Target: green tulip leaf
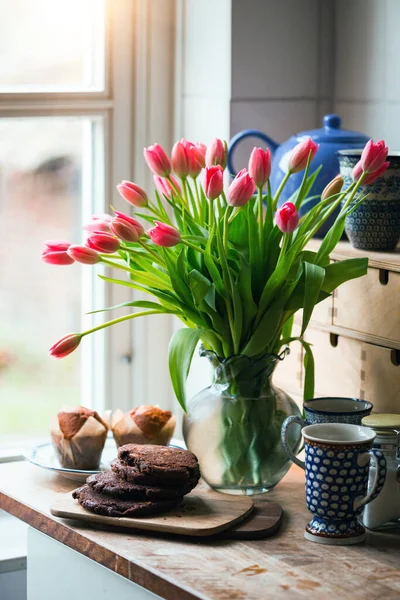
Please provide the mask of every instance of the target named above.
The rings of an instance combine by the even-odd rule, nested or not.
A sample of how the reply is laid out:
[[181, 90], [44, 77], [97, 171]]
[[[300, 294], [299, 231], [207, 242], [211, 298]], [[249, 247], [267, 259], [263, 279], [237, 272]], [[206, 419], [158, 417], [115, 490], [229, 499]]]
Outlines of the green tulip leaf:
[[169, 345], [168, 355], [170, 376], [175, 394], [183, 410], [186, 410], [185, 393], [185, 386], [195, 349], [202, 335], [204, 335], [207, 330], [201, 329], [184, 328], [177, 331], [173, 336]]

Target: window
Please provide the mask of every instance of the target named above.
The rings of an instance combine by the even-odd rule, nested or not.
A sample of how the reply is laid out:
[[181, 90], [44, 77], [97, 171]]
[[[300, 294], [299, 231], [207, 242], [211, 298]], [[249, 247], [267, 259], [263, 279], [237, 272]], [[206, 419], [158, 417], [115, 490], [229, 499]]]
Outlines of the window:
[[48, 433], [50, 418], [64, 405], [79, 404], [104, 406], [105, 356], [104, 334], [97, 335], [96, 342], [84, 345], [82, 350], [61, 361], [50, 360], [47, 348], [65, 333], [88, 327], [103, 316], [83, 317], [84, 313], [106, 305], [105, 290], [92, 271], [78, 265], [71, 267], [52, 267], [41, 262], [40, 255], [45, 239], [66, 239], [78, 243], [82, 238], [81, 226], [94, 213], [106, 210], [106, 187], [113, 177], [110, 168], [110, 125], [114, 108], [110, 77], [111, 29], [123, 15], [130, 17], [129, 2], [117, 0], [115, 10], [104, 0], [43, 0], [33, 3], [28, 0], [0, 0], [0, 51], [3, 56], [0, 67], [0, 251], [0, 396], [1, 400], [0, 443], [27, 441]]
[[[129, 290], [120, 286], [104, 286], [92, 267], [53, 267], [40, 261], [43, 240], [62, 237], [78, 244], [82, 239], [81, 225], [94, 213], [108, 211], [110, 204], [124, 211], [128, 207], [115, 191], [115, 186], [121, 179], [132, 179], [150, 189], [152, 181], [143, 164], [143, 147], [157, 141], [171, 148], [173, 124], [174, 13], [175, 0], [152, 3], [146, 0], [29, 0], [0, 0], [0, 198], [0, 320], [0, 444], [25, 442], [48, 435], [50, 418], [65, 404], [92, 406], [100, 411], [118, 406], [126, 410], [137, 404], [150, 403], [173, 407], [165, 353], [173, 324], [158, 319], [108, 329], [85, 339], [77, 352], [58, 362], [48, 356], [48, 347], [66, 333], [91, 327], [105, 318], [103, 314], [84, 315], [91, 310], [118, 304], [131, 298]], [[119, 315], [121, 311], [106, 314], [107, 319]]]

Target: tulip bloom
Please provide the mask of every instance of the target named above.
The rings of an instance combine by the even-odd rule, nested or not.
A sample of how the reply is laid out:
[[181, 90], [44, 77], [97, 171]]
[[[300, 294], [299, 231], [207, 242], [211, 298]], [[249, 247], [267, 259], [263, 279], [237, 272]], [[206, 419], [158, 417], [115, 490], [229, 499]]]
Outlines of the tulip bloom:
[[158, 221], [155, 221], [156, 226], [147, 232], [150, 237], [155, 244], [164, 247], [169, 247], [174, 246], [181, 241], [181, 236], [179, 231], [175, 228], [169, 225], [162, 223]]
[[307, 164], [310, 153], [311, 153], [310, 163], [314, 158], [319, 146], [309, 137], [303, 141], [296, 145], [292, 151], [289, 160], [288, 171], [293, 174], [301, 171], [305, 169]]
[[207, 167], [218, 165], [225, 169], [227, 162], [228, 149], [226, 141], [223, 141], [217, 138], [215, 138], [207, 148], [205, 156], [205, 162]]
[[71, 353], [79, 346], [82, 336], [78, 334], [67, 334], [53, 345], [49, 350], [50, 355], [57, 359], [65, 357]]
[[242, 169], [236, 176], [230, 185], [227, 192], [227, 201], [231, 206], [238, 207], [245, 205], [251, 198], [255, 191], [255, 183], [248, 173], [246, 169]]
[[146, 192], [139, 186], [127, 180], [123, 180], [122, 182], [116, 186], [119, 193], [124, 199], [133, 206], [138, 208], [142, 207], [147, 206], [148, 202], [148, 198]]
[[[144, 234], [144, 229], [141, 223], [136, 219], [122, 212], [114, 210], [116, 217], [125, 221], [135, 228], [140, 238]], [[114, 219], [111, 220], [114, 221]]]
[[197, 177], [205, 166], [205, 158], [206, 146], [203, 144], [194, 144], [185, 140], [181, 140], [187, 149], [188, 155], [188, 175], [193, 178]]
[[44, 251], [46, 252], [49, 251], [66, 251], [69, 247], [71, 244], [70, 242], [62, 240], [49, 240], [44, 242], [44, 243], [46, 247]]
[[386, 160], [388, 152], [388, 148], [383, 140], [379, 141], [375, 143], [370, 139], [362, 152], [360, 161], [363, 171], [369, 174], [377, 172], [384, 164]]
[[84, 264], [92, 265], [97, 263], [101, 261], [101, 258], [97, 251], [85, 246], [75, 245], [71, 245], [68, 250], [67, 253], [73, 260], [79, 263]]
[[128, 221], [124, 219], [116, 217], [111, 223], [111, 229], [116, 236], [122, 240], [133, 243], [137, 242], [139, 240], [140, 236], [138, 229]]
[[[172, 176], [168, 179], [154, 175], [154, 180], [156, 188], [158, 192], [161, 196], [165, 196], [167, 199], [171, 200], [173, 195], [181, 193], [180, 187], [176, 179]], [[172, 180], [174, 187], [172, 184], [170, 180]]]
[[56, 251], [45, 249], [41, 255], [43, 262], [54, 265], [62, 266], [69, 265], [74, 263], [74, 259], [69, 256], [66, 251]]
[[219, 165], [215, 165], [217, 166], [206, 167], [205, 171], [205, 175], [203, 183], [203, 186], [206, 197], [210, 200], [214, 200], [222, 194], [223, 188], [223, 168]]
[[189, 173], [189, 157], [190, 149], [188, 146], [188, 142], [184, 145], [182, 141], [179, 141], [174, 144], [171, 155], [171, 159], [172, 167], [175, 173], [178, 177], [182, 179], [186, 179]]
[[291, 233], [297, 228], [299, 221], [299, 216], [295, 206], [292, 202], [285, 202], [281, 207], [276, 213], [276, 224], [280, 230], [284, 233]]
[[[362, 185], [369, 185], [375, 182], [390, 165], [390, 161], [385, 161], [378, 170], [367, 174], [362, 181]], [[359, 180], [364, 171], [362, 166], [361, 159], [353, 169], [352, 174], [353, 179], [356, 183]]]
[[110, 220], [105, 220], [97, 218], [98, 219], [94, 219], [88, 223], [83, 226], [83, 229], [89, 233], [94, 232], [100, 233], [101, 232], [110, 233]]
[[155, 144], [144, 149], [144, 157], [148, 166], [153, 173], [159, 176], [164, 177], [168, 177], [171, 171], [171, 165], [170, 160], [161, 145]]
[[248, 170], [250, 175], [253, 179], [255, 183], [258, 188], [263, 188], [270, 176], [271, 172], [271, 153], [269, 149], [264, 150], [261, 148], [254, 148], [250, 156], [249, 162], [249, 166]]
[[341, 175], [337, 175], [324, 189], [321, 195], [321, 200], [325, 200], [330, 197], [340, 193], [342, 189], [344, 183], [344, 179]]
[[119, 249], [120, 243], [118, 239], [112, 235], [107, 233], [92, 233], [86, 241], [88, 247], [100, 252], [105, 253], [113, 253]]

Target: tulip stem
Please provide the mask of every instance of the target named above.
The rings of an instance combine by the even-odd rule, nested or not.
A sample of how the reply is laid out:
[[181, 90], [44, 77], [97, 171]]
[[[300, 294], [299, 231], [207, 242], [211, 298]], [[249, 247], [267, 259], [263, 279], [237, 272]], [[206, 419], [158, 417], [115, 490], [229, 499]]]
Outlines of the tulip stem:
[[276, 210], [279, 198], [292, 172], [288, 171], [285, 175], [280, 185], [279, 186], [277, 191], [272, 201], [272, 208], [274, 212]]
[[228, 206], [225, 211], [223, 223], [223, 244], [226, 254], [228, 253], [228, 236], [229, 222], [229, 218], [232, 212], [232, 207]]
[[164, 267], [166, 267], [166, 263], [165, 263], [164, 259], [155, 252], [148, 247], [140, 238], [137, 243], [147, 251], [154, 258], [157, 263]]
[[200, 219], [201, 217], [201, 211], [202, 207], [201, 206], [201, 202], [198, 188], [196, 178], [193, 177], [192, 179], [195, 191], [195, 196], [197, 204], [197, 209], [199, 217]]
[[186, 245], [186, 246], [191, 248], [196, 251], [201, 252], [199, 253], [205, 254], [205, 250], [199, 246], [197, 246], [188, 241], [183, 238], [181, 238], [181, 242]]
[[214, 226], [214, 219], [215, 215], [214, 210], [213, 200], [209, 200], [209, 228], [211, 232]]
[[283, 235], [283, 240], [280, 252], [278, 261], [277, 266], [278, 267], [285, 255], [289, 246], [292, 237], [292, 233], [287, 233]]
[[144, 311], [138, 312], [123, 316], [101, 324], [93, 328], [78, 334], [82, 337], [90, 334], [102, 329], [124, 321], [138, 317], [143, 316], [154, 314], [165, 314], [158, 310], [152, 310], [148, 311]]
[[263, 236], [264, 238], [263, 225], [263, 206], [262, 187], [258, 187], [258, 217], [259, 237], [260, 256], [263, 260], [264, 252], [264, 243]]

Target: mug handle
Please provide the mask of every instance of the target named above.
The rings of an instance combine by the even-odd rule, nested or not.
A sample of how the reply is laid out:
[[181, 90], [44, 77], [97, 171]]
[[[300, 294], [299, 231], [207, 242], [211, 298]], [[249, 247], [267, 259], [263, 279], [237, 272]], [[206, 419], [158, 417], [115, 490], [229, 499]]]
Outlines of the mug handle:
[[228, 155], [228, 170], [231, 176], [235, 177], [237, 173], [233, 166], [233, 154], [235, 149], [241, 140], [249, 137], [253, 137], [261, 139], [270, 149], [273, 155], [279, 144], [267, 135], [262, 132], [258, 130], [253, 129], [249, 129], [238, 133], [231, 140], [229, 144]]
[[286, 452], [294, 463], [300, 467], [305, 470], [305, 462], [297, 458], [290, 447], [288, 441], [288, 431], [290, 426], [295, 423], [301, 425], [302, 428], [308, 424], [304, 420], [297, 416], [289, 416], [284, 422], [282, 426], [281, 433], [281, 438], [282, 444]]
[[386, 460], [382, 452], [374, 448], [373, 448], [367, 452], [360, 455], [361, 456], [366, 454], [370, 455], [371, 459], [375, 465], [375, 474], [373, 483], [370, 491], [364, 498], [354, 500], [354, 509], [356, 510], [364, 506], [373, 500], [378, 496], [382, 489], [384, 485], [386, 476]]

